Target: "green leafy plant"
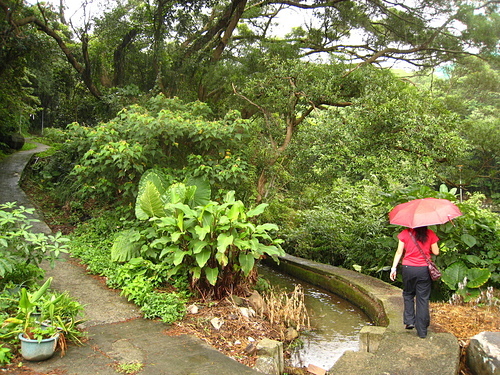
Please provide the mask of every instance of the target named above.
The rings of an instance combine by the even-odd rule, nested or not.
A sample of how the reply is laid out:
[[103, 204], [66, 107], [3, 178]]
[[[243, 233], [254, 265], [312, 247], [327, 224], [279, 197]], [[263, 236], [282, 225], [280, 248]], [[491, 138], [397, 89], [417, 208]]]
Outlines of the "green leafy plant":
[[83, 311], [83, 306], [73, 299], [66, 293], [61, 293], [51, 292], [49, 288], [52, 282], [53, 278], [48, 278], [43, 285], [39, 287], [33, 292], [29, 291], [25, 288], [21, 288], [18, 294], [17, 312], [3, 320], [1, 338], [11, 338], [16, 337], [21, 333], [27, 338], [40, 341], [41, 339], [52, 337], [59, 333], [65, 335], [59, 335], [60, 342], [65, 343], [67, 339], [78, 344], [82, 341], [79, 339], [85, 335], [76, 327], [84, 321], [77, 316]]
[[69, 125], [65, 136], [67, 140], [59, 152], [50, 157], [55, 162], [45, 161], [46, 167], [38, 171], [38, 175], [44, 176], [56, 184], [57, 194], [71, 200], [75, 197], [82, 199], [94, 198], [108, 202], [119, 201], [129, 203], [134, 201], [137, 184], [145, 170], [167, 165], [177, 174], [189, 175], [207, 178], [217, 184], [217, 188], [249, 186], [249, 180], [244, 172], [248, 170], [248, 152], [242, 141], [248, 139], [250, 132], [249, 122], [235, 113], [216, 121], [208, 105], [200, 102], [184, 103], [177, 98], [169, 99], [160, 94], [142, 105], [135, 104], [121, 110], [112, 120], [94, 127], [89, 127], [76, 123]]
[[0, 344], [0, 365], [4, 365], [9, 364], [11, 360], [13, 357], [13, 353], [12, 353], [10, 348], [2, 346], [4, 345], [2, 344]]
[[126, 363], [121, 363], [116, 366], [117, 372], [125, 374], [132, 374], [137, 372], [141, 370], [144, 366], [144, 364], [140, 362], [128, 362]]
[[[18, 314], [14, 317], [6, 319], [5, 318], [4, 325], [10, 325], [8, 333], [3, 336], [16, 336], [20, 333], [23, 333], [27, 338], [31, 338], [31, 332], [37, 328], [41, 325], [40, 321], [35, 320], [32, 316], [36, 309], [37, 303], [48, 290], [53, 279], [52, 278], [48, 278], [43, 285], [39, 287], [36, 291], [32, 293], [28, 292], [26, 288], [21, 288], [18, 306]], [[53, 332], [50, 331], [45, 332], [49, 335]]]
[[160, 318], [165, 323], [169, 324], [182, 319], [185, 315], [186, 311], [185, 305], [188, 300], [185, 294], [179, 293], [163, 293], [155, 291], [149, 294], [142, 300], [141, 312], [143, 312], [145, 318]]
[[24, 267], [25, 264], [33, 264], [37, 265], [43, 260], [47, 260], [53, 265], [55, 260], [61, 252], [67, 252], [67, 247], [65, 243], [69, 240], [62, 236], [60, 232], [53, 235], [47, 235], [43, 233], [33, 233], [30, 231], [33, 222], [39, 221], [28, 216], [33, 214], [34, 210], [23, 206], [17, 206], [16, 202], [9, 202], [0, 205], [0, 277], [9, 281], [9, 273], [15, 273], [18, 267]]
[[[272, 238], [269, 232], [275, 231], [279, 228], [273, 224], [255, 225], [250, 219], [256, 217], [264, 211], [268, 204], [262, 204], [253, 209], [247, 210], [242, 202], [234, 198], [234, 192], [227, 193], [221, 203], [209, 200], [210, 192], [208, 184], [200, 180], [190, 184], [178, 183], [165, 188], [158, 173], [151, 172], [144, 175], [141, 181], [136, 206], [136, 216], [143, 220], [149, 219], [152, 225], [152, 230], [144, 230], [134, 246], [141, 246], [142, 255], [157, 262], [165, 260], [174, 266], [170, 274], [185, 273], [189, 275], [191, 288], [206, 296], [221, 298], [230, 293], [241, 291], [250, 280], [254, 270], [255, 261], [266, 256], [271, 256], [277, 260], [277, 256], [285, 254], [280, 246], [281, 240]], [[116, 260], [124, 254], [130, 254], [130, 244], [122, 248], [116, 247]]]
[[464, 302], [469, 302], [478, 298], [481, 293], [479, 288], [485, 284], [491, 276], [491, 272], [487, 269], [481, 268], [468, 268], [463, 262], [459, 261], [452, 264], [442, 272], [442, 280], [450, 289], [463, 298]]

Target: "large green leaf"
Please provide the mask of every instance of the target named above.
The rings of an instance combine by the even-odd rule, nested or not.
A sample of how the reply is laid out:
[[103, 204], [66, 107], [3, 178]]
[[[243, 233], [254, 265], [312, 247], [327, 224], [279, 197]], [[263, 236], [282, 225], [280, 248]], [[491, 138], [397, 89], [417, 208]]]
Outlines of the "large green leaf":
[[459, 261], [452, 264], [442, 272], [442, 280], [450, 289], [455, 290], [458, 288], [458, 283], [462, 283], [465, 278], [467, 274], [468, 268], [463, 262]]
[[259, 215], [263, 213], [266, 208], [267, 208], [268, 204], [264, 203], [262, 204], [260, 204], [256, 207], [252, 209], [247, 212], [247, 217], [251, 217]]
[[122, 231], [114, 241], [111, 250], [111, 260], [114, 262], [125, 262], [140, 255], [140, 251], [142, 244], [141, 237], [140, 233], [135, 230], [131, 229], [129, 230]]
[[199, 239], [200, 240], [204, 240], [207, 234], [210, 233], [210, 229], [211, 230], [209, 226], [205, 226], [201, 227], [202, 226], [196, 226], [195, 228], [195, 232]]
[[195, 282], [200, 279], [201, 275], [201, 268], [199, 267], [193, 267], [190, 269], [192, 280]]
[[179, 247], [177, 246], [169, 246], [162, 249], [162, 250], [159, 257], [161, 259], [166, 255], [172, 253], [176, 253], [179, 249]]
[[234, 244], [238, 249], [247, 250], [251, 249], [251, 245], [250, 241], [241, 239], [242, 238], [235, 238], [234, 243]]
[[149, 169], [143, 173], [139, 182], [139, 195], [145, 187], [148, 181], [149, 182], [153, 183], [157, 189], [160, 193], [160, 196], [164, 194], [168, 186], [166, 179], [166, 177], [164, 173], [158, 170], [154, 169]]
[[224, 253], [226, 250], [228, 246], [232, 245], [234, 241], [234, 237], [231, 235], [227, 233], [222, 233], [218, 235], [217, 240], [217, 247], [218, 251]]
[[213, 287], [216, 284], [219, 271], [218, 268], [214, 268], [206, 267], [205, 269], [204, 267], [205, 274], [209, 282]]
[[228, 264], [229, 260], [225, 253], [219, 252], [217, 252], [215, 255], [215, 257], [218, 263], [219, 264], [223, 267], [224, 267]]
[[244, 216], [244, 204], [240, 201], [236, 201], [227, 212], [226, 214], [228, 218], [232, 221], [237, 221], [240, 216], [240, 215]]
[[470, 288], [478, 288], [485, 284], [489, 279], [491, 277], [491, 273], [488, 269], [482, 268], [472, 268], [467, 271], [467, 280], [468, 278], [467, 287]]
[[191, 247], [194, 254], [198, 254], [200, 252], [205, 248], [208, 243], [209, 242], [199, 240], [195, 240], [191, 242]]
[[139, 220], [146, 220], [152, 217], [161, 217], [165, 216], [164, 205], [161, 198], [161, 194], [154, 183], [150, 181], [147, 181], [142, 191], [137, 197], [135, 210], [136, 216]]
[[185, 256], [189, 254], [190, 256], [191, 252], [189, 251], [183, 251], [179, 249], [174, 253], [174, 255], [173, 264], [176, 266], [182, 263], [183, 260]]
[[245, 276], [248, 276], [249, 274], [252, 270], [254, 266], [255, 262], [255, 260], [252, 254], [239, 253], [239, 263], [243, 272]]
[[469, 248], [475, 245], [477, 242], [476, 238], [468, 234], [462, 234], [461, 237], [461, 239]]
[[200, 178], [190, 178], [187, 182], [188, 185], [196, 186], [196, 189], [192, 198], [189, 202], [185, 202], [191, 207], [204, 206], [210, 202], [211, 196], [211, 190], [210, 183], [206, 179]]
[[49, 288], [53, 279], [53, 277], [49, 277], [39, 289], [32, 294], [30, 299], [33, 303], [38, 301], [45, 293]]
[[21, 296], [19, 300], [19, 308], [23, 310], [27, 313], [31, 311], [35, 305], [36, 304], [32, 303], [30, 299], [26, 289], [22, 287], [21, 292]]
[[210, 257], [211, 255], [211, 251], [208, 249], [206, 249], [196, 254], [196, 259], [197, 263], [200, 268], [203, 268]]
[[256, 228], [257, 231], [275, 231], [279, 229], [277, 225], [275, 224], [269, 223], [265, 223], [267, 224], [258, 225]]

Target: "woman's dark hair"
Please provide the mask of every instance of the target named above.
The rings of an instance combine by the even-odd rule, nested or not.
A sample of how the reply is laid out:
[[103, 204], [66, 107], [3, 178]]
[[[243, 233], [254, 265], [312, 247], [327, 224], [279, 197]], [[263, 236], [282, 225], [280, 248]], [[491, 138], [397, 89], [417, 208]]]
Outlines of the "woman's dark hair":
[[424, 243], [427, 241], [428, 235], [428, 230], [427, 226], [422, 226], [424, 227], [418, 227], [413, 229], [415, 234], [415, 236], [418, 242], [423, 243]]

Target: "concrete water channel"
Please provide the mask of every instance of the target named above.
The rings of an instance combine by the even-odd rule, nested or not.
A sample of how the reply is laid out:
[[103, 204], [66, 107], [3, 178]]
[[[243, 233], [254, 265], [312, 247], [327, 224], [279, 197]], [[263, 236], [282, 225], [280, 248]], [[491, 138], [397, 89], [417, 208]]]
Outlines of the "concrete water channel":
[[298, 279], [292, 276], [279, 272], [268, 266], [259, 266], [259, 275], [268, 280], [274, 289], [279, 292], [291, 293], [298, 284], [304, 294], [304, 302], [308, 312], [311, 329], [301, 332], [300, 339], [301, 344], [294, 348], [288, 361], [288, 366], [302, 368], [311, 364], [324, 369], [330, 369], [346, 350], [359, 351], [359, 333], [364, 326], [371, 325], [370, 319], [361, 309], [339, 296], [319, 287]]
[[450, 333], [429, 332], [427, 339], [420, 339], [413, 331], [405, 330], [402, 319], [403, 305], [401, 289], [375, 278], [353, 271], [288, 255], [280, 258], [279, 264], [271, 264], [285, 274], [290, 275], [333, 293], [360, 308], [374, 324], [364, 326], [359, 332], [359, 351], [347, 349], [329, 370], [328, 374], [351, 375], [457, 375], [459, 370], [460, 348], [457, 338]]

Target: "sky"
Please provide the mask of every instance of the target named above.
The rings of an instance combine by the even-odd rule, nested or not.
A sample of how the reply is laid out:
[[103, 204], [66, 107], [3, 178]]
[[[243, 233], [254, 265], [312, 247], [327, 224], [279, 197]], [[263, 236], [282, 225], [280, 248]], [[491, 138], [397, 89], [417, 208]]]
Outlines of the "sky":
[[[113, 0], [64, 0], [65, 8], [65, 16], [66, 20], [71, 22], [73, 26], [77, 27], [83, 24], [84, 17], [88, 20], [117, 1]], [[282, 11], [276, 19], [279, 25], [274, 27], [273, 32], [277, 37], [283, 37], [295, 27], [306, 24], [310, 21], [311, 17], [310, 11], [302, 9], [290, 8]], [[395, 67], [399, 67], [406, 70], [414, 70], [414, 67], [408, 64], [397, 63]], [[59, 5], [60, 0], [39, 0], [41, 2], [51, 3], [57, 8]], [[36, 4], [37, 0], [27, 0], [29, 3]], [[311, 57], [313, 60], [321, 57], [316, 55]], [[82, 5], [85, 1], [87, 4], [85, 8]], [[387, 64], [394, 64], [392, 61]]]
[[[65, 8], [65, 18], [72, 21], [72, 23], [78, 25], [83, 16], [84, 16], [82, 4], [85, 1], [87, 2], [86, 10], [88, 19], [89, 15], [94, 15], [110, 4], [114, 3], [114, 0], [68, 0], [64, 0]], [[291, 31], [292, 27], [295, 27], [306, 22], [309, 12], [306, 10], [291, 9], [282, 11], [277, 19], [282, 24], [274, 29], [277, 36], [283, 36]], [[53, 4], [57, 8], [60, 2], [59, 0], [41, 0], [39, 1]], [[32, 4], [36, 4], [38, 0], [26, 0]]]

